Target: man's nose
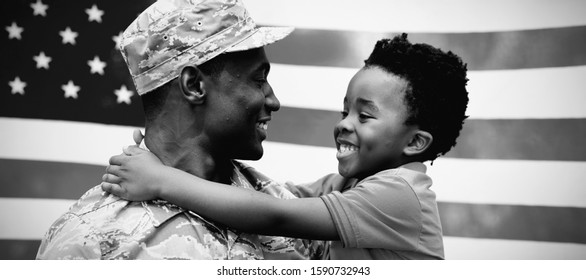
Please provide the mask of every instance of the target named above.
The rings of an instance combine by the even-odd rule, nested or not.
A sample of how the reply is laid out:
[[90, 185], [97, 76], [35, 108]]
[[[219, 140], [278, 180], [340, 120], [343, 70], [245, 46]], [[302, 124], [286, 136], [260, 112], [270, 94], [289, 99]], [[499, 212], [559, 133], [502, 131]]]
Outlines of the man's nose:
[[268, 84], [266, 91], [266, 99], [265, 106], [271, 111], [278, 111], [280, 108], [280, 102], [279, 100], [274, 93], [274, 92], [271, 86], [269, 85]]

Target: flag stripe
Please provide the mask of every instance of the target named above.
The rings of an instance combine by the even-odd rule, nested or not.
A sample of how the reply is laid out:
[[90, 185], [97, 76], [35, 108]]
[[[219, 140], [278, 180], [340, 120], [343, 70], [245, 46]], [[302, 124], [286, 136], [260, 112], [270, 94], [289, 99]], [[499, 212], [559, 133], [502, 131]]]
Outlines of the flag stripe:
[[[36, 240], [40, 240], [54, 221], [69, 209], [69, 208], [76, 200], [49, 199], [13, 198], [0, 198], [0, 209], [5, 213], [10, 213], [10, 215], [0, 215], [0, 221], [11, 226], [9, 227], [4, 227], [0, 229], [0, 239]], [[14, 209], [25, 209], [22, 211], [14, 211]]]
[[539, 242], [512, 240], [484, 239], [454, 237], [444, 236], [445, 255], [446, 259], [453, 260], [555, 260], [564, 259], [569, 260], [573, 259], [582, 260], [586, 259], [586, 244]]
[[0, 188], [0, 197], [35, 198], [68, 199], [77, 199], [90, 188], [100, 183], [102, 175], [105, 173], [105, 166], [100, 166], [66, 162], [52, 162], [25, 160], [16, 160], [0, 159], [0, 170], [4, 171], [0, 173], [0, 185], [5, 186], [19, 186], [12, 188]]
[[0, 239], [0, 260], [34, 260], [41, 242], [38, 240], [20, 240]]
[[[498, 120], [468, 119], [465, 123], [458, 140], [458, 145], [445, 156], [459, 158], [495, 159], [552, 160], [564, 160], [577, 161], [586, 160], [586, 147], [582, 144], [583, 140], [573, 135], [586, 135], [586, 119], [532, 119]], [[336, 112], [283, 107], [270, 123], [269, 140], [279, 142], [326, 147], [333, 147], [333, 128], [340, 118], [340, 113]], [[477, 146], [483, 141], [482, 147]]]
[[[586, 66], [576, 66], [573, 67], [547, 68], [524, 70], [473, 71], [469, 73], [470, 82], [467, 87], [470, 94], [470, 100], [467, 111], [471, 118], [508, 119], [531, 118], [586, 118], [586, 111], [583, 104], [586, 104], [586, 95], [584, 91], [586, 80], [581, 78], [586, 76]], [[340, 111], [348, 83], [358, 69], [330, 67], [319, 67], [277, 64], [273, 64], [269, 80], [283, 107], [293, 107], [334, 111]], [[60, 111], [47, 106], [43, 106], [44, 102], [33, 102], [33, 98], [49, 98], [41, 96], [27, 96], [13, 95], [4, 97], [6, 102], [0, 104], [0, 116], [13, 117], [62, 119], [128, 125], [143, 125], [141, 106], [110, 110], [105, 114], [94, 106], [87, 108], [82, 106], [71, 111]], [[72, 100], [60, 100], [52, 103], [72, 104]], [[91, 112], [86, 116], [82, 116], [82, 111]], [[123, 113], [124, 117], [117, 117]], [[274, 115], [279, 116], [278, 112]]]
[[438, 206], [442, 222], [443, 234], [447, 236], [504, 239], [511, 239], [541, 241], [577, 243], [586, 244], [586, 223], [577, 221], [586, 221], [586, 208], [557, 207], [502, 205], [487, 205], [460, 203], [451, 203], [439, 202]]
[[[409, 40], [415, 43], [426, 43], [445, 50], [450, 50], [460, 55], [467, 64], [469, 70], [520, 69], [529, 68], [556, 67], [586, 65], [586, 32], [586, 26], [573, 27], [512, 31], [477, 33], [409, 33]], [[271, 62], [287, 64], [337, 67], [360, 68], [378, 39], [393, 37], [397, 33], [377, 33], [350, 31], [306, 29], [296, 29], [291, 35], [280, 41], [267, 47], [267, 56]]]
[[[446, 259], [455, 260], [526, 260], [530, 259], [537, 260], [554, 260], [552, 259], [581, 260], [586, 259], [586, 245], [582, 244], [537, 242], [527, 241], [465, 238], [452, 237], [446, 236], [444, 239]], [[40, 244], [40, 240], [15, 240], [5, 239], [0, 241], [0, 260], [27, 260], [34, 259], [37, 251]]]
[[[485, 238], [573, 243], [586, 244], [586, 224], [575, 222], [586, 220], [586, 208], [527, 206], [505, 205], [489, 205], [440, 202], [438, 206], [442, 222], [444, 236], [450, 236], [476, 238]], [[27, 209], [6, 217], [0, 217], [1, 224], [18, 224], [18, 226], [8, 227], [0, 230], [0, 239], [39, 239], [43, 236], [45, 231], [57, 217], [69, 207], [75, 200], [71, 200], [0, 198], [0, 210], [8, 212], [15, 207]], [[18, 223], [18, 221], [27, 221], [27, 223]]]
[[514, 30], [586, 25], [586, 4], [579, 0], [515, 0], [477, 1], [445, 0], [441, 1], [407, 0], [394, 1], [382, 0], [372, 0], [362, 1], [358, 4], [351, 0], [298, 0], [294, 1], [278, 0], [246, 0], [246, 5], [257, 22], [269, 25], [286, 25], [304, 28], [343, 30], [359, 30], [383, 32], [394, 31], [423, 32], [473, 32]]
[[[467, 114], [474, 118], [490, 119], [557, 118], [586, 118], [586, 111], [583, 106], [586, 102], [586, 95], [584, 91], [586, 84], [586, 66], [548, 68], [517, 70], [470, 71], [468, 76], [470, 80], [467, 87], [470, 94]], [[269, 81], [282, 106], [335, 111], [340, 111], [348, 83], [358, 69], [333, 67], [322, 67], [276, 64], [272, 64]]]
[[[437, 195], [439, 201], [459, 203], [500, 204], [513, 204], [570, 207], [586, 207], [586, 191], [578, 180], [586, 180], [586, 164], [580, 164], [557, 162], [549, 164], [541, 163], [524, 163], [516, 161], [496, 162], [492, 163], [444, 159], [438, 161], [428, 170], [434, 181], [433, 188]], [[17, 197], [75, 199], [91, 187], [100, 183], [105, 166], [58, 162], [0, 159], [0, 167], [5, 171], [0, 174], [0, 182], [4, 185], [15, 185], [19, 188], [0, 188], [0, 197]], [[267, 153], [268, 157], [258, 162], [247, 162], [282, 182], [289, 181], [297, 183], [310, 182], [326, 174], [335, 172], [336, 165], [333, 151], [298, 152], [296, 157], [327, 156], [330, 160], [315, 159], [315, 166], [326, 165], [329, 167], [317, 168], [297, 167], [297, 172], [305, 175], [281, 174], [279, 161], [273, 158], [291, 158], [298, 149], [291, 149], [287, 152], [281, 152], [271, 143], [267, 143], [266, 150], [275, 149], [275, 153]], [[550, 173], [561, 174], [559, 179], [551, 179]], [[458, 176], [453, 176], [451, 170], [458, 170]], [[497, 190], [508, 194], [504, 196]], [[532, 196], [526, 195], [533, 192]]]
[[[586, 135], [586, 119], [531, 119], [497, 120], [469, 119], [465, 123], [456, 147], [445, 156], [455, 158], [498, 159], [577, 161], [586, 160], [586, 146], [582, 145], [582, 139], [573, 135]], [[331, 111], [283, 107], [269, 124], [269, 141], [324, 147], [334, 147], [333, 134], [333, 128], [340, 118], [340, 113]], [[47, 128], [53, 123], [46, 121], [21, 121], [11, 118], [0, 118], [0, 126], [8, 133], [22, 136], [1, 139], [0, 155], [20, 154], [18, 149], [26, 138], [36, 139], [37, 135], [45, 135], [40, 131], [52, 132]], [[54, 141], [58, 143], [72, 136], [68, 132], [68, 122], [57, 122], [56, 129], [61, 129], [64, 134], [53, 134]], [[106, 138], [102, 135], [96, 134], [91, 128], [73, 124], [96, 138], [90, 138], [86, 135], [78, 135], [89, 143], [94, 139]], [[102, 141], [111, 148], [116, 145], [111, 136]], [[121, 139], [129, 139], [122, 134], [130, 128], [125, 129], [118, 129]], [[76, 154], [76, 150], [67, 150], [71, 147], [63, 146], [64, 152]], [[24, 130], [22, 125], [29, 125], [33, 130]], [[120, 152], [120, 148], [113, 148], [111, 154]], [[479, 148], [478, 144], [482, 142], [486, 143]], [[110, 158], [102, 154], [102, 159]], [[82, 146], [77, 149], [86, 148]]]

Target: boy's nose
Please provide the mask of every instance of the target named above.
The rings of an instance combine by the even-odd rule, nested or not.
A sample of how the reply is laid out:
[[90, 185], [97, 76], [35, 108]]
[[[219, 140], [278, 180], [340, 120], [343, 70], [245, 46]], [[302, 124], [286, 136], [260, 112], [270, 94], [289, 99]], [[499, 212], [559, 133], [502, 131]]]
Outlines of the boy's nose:
[[353, 131], [353, 127], [351, 122], [347, 116], [346, 118], [342, 119], [336, 124], [335, 128], [335, 132], [338, 133], [345, 132], [349, 132]]

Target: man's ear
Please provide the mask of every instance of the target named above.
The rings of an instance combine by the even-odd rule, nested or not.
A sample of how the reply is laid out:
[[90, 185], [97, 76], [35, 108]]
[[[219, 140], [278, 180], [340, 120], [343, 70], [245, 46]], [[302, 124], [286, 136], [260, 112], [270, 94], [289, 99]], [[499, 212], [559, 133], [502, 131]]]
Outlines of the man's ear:
[[433, 136], [429, 132], [421, 130], [416, 130], [410, 142], [404, 149], [404, 154], [408, 156], [415, 156], [423, 153], [426, 149], [430, 147], [433, 140]]
[[192, 104], [201, 104], [205, 102], [206, 93], [203, 87], [203, 83], [204, 73], [196, 66], [185, 66], [181, 71], [179, 78], [180, 87], [184, 97]]

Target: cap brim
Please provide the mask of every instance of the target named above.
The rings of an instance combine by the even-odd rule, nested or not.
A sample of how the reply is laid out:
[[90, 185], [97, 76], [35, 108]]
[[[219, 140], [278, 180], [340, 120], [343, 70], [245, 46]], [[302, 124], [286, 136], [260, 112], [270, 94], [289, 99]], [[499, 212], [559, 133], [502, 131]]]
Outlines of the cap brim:
[[271, 44], [280, 40], [284, 38], [290, 34], [294, 29], [293, 27], [259, 27], [255, 33], [251, 36], [247, 38], [235, 45], [226, 50], [225, 52], [232, 52], [243, 51], [256, 48], [262, 47]]

